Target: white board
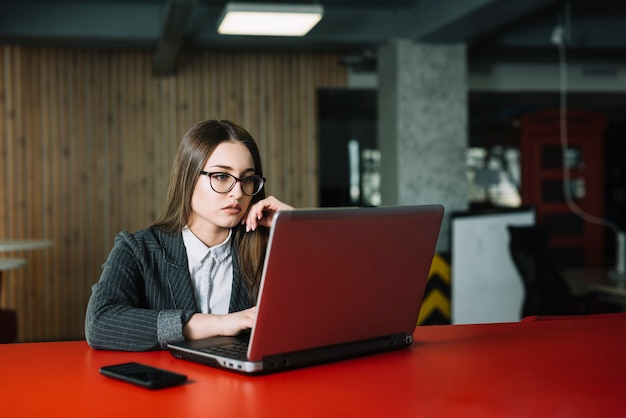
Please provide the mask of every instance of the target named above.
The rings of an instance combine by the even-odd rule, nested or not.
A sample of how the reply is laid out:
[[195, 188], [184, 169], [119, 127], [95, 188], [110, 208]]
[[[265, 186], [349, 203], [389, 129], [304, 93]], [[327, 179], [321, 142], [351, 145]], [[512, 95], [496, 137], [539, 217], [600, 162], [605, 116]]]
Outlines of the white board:
[[508, 225], [531, 225], [536, 222], [533, 209], [510, 211], [482, 214], [459, 214], [451, 218], [452, 237], [451, 298], [452, 324], [462, 324], [503, 322], [514, 322], [520, 320], [524, 291], [522, 280], [514, 265], [509, 252], [509, 240]]

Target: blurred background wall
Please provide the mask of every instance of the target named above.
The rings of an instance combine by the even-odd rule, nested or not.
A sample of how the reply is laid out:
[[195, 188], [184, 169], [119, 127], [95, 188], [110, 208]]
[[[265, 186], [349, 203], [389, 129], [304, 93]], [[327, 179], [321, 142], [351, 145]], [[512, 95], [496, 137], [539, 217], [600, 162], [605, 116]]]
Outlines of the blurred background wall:
[[121, 230], [131, 231], [145, 227], [158, 215], [165, 196], [171, 162], [182, 135], [197, 121], [209, 118], [225, 118], [238, 122], [248, 129], [259, 144], [264, 164], [268, 192], [298, 207], [314, 206], [317, 202], [317, 119], [315, 101], [317, 88], [345, 87], [347, 74], [335, 53], [285, 51], [279, 52], [195, 50], [181, 54], [181, 70], [168, 77], [152, 76], [152, 53], [132, 50], [97, 50], [0, 46], [0, 115], [0, 181], [0, 235], [3, 239], [44, 238], [54, 240], [54, 246], [49, 249], [7, 254], [28, 259], [27, 267], [7, 272], [0, 298], [0, 306], [18, 311], [18, 341], [77, 339], [83, 338], [84, 313], [92, 285], [99, 277], [101, 266], [112, 246], [115, 234]]

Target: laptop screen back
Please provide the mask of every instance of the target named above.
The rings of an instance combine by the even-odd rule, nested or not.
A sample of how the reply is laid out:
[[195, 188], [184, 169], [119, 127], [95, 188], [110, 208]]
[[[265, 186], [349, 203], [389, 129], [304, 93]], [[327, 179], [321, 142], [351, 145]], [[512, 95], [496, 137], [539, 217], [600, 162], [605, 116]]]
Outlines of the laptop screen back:
[[443, 216], [443, 206], [404, 206], [406, 207], [320, 209], [279, 212], [272, 229], [258, 302], [259, 310], [248, 354], [249, 360], [260, 361], [263, 356], [361, 340], [399, 333], [411, 335], [415, 328]]

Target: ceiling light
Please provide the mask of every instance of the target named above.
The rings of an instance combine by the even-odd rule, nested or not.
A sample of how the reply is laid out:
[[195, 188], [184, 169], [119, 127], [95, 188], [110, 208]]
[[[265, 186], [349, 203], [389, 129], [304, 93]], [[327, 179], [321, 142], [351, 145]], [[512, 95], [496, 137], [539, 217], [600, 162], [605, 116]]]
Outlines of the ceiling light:
[[323, 5], [279, 4], [241, 3], [230, 2], [227, 3], [219, 23], [218, 30], [219, 34], [239, 35], [282, 36], [303, 36], [311, 30], [321, 19], [323, 15]]

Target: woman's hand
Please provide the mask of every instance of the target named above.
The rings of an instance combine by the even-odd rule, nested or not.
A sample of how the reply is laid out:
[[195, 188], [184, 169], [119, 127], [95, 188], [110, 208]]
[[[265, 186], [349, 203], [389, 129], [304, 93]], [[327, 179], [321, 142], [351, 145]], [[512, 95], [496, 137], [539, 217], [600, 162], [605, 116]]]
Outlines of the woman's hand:
[[271, 226], [275, 213], [281, 210], [293, 210], [294, 208], [280, 201], [273, 196], [270, 196], [256, 203], [250, 207], [247, 215], [243, 218], [241, 223], [246, 225], [246, 231], [254, 231], [259, 225], [267, 227]]
[[183, 328], [183, 334], [187, 340], [193, 340], [217, 336], [232, 336], [253, 327], [255, 321], [257, 310], [256, 306], [245, 310], [225, 315], [203, 314], [198, 313], [193, 315]]

